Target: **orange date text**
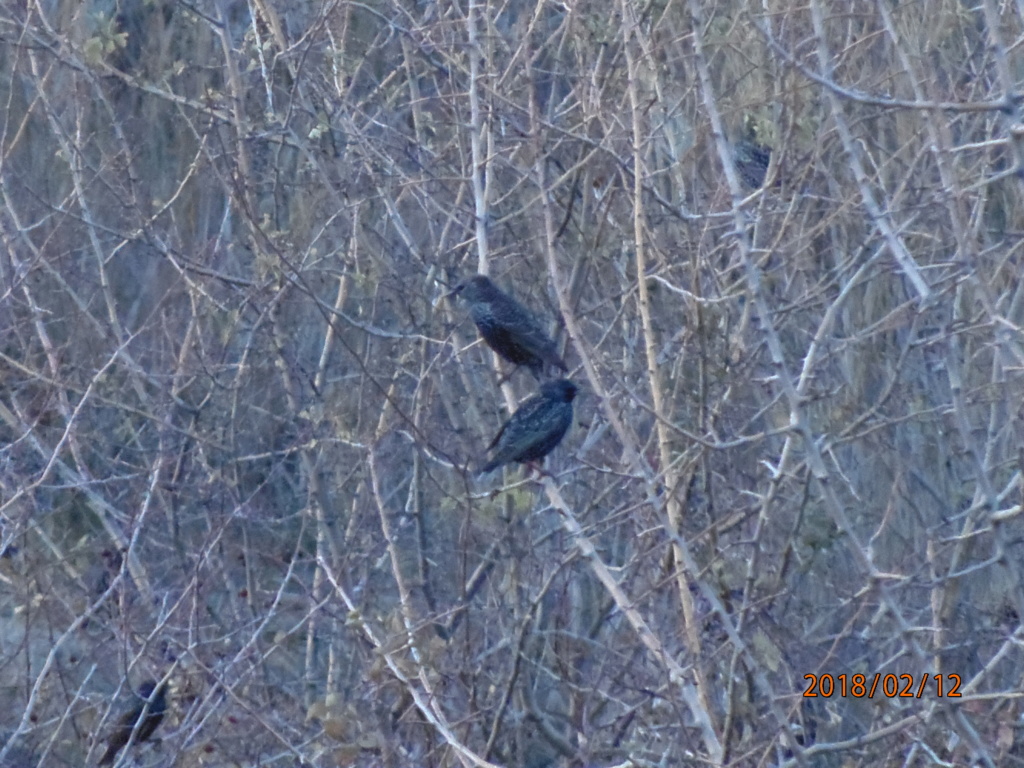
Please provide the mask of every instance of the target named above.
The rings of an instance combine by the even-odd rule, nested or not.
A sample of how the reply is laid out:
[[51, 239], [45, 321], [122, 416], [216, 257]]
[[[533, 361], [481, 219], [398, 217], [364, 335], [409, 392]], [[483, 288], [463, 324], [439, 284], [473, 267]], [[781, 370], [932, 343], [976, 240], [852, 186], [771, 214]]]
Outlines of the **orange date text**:
[[826, 674], [805, 674], [804, 679], [809, 682], [803, 693], [803, 697], [818, 697], [829, 698], [833, 697], [872, 698], [876, 696], [883, 696], [887, 698], [921, 698], [927, 695], [933, 695], [938, 698], [960, 698], [961, 677], [957, 674], [931, 675], [924, 674], [919, 677], [909, 674], [888, 674], [876, 673], [870, 677], [860, 673], [835, 675]]

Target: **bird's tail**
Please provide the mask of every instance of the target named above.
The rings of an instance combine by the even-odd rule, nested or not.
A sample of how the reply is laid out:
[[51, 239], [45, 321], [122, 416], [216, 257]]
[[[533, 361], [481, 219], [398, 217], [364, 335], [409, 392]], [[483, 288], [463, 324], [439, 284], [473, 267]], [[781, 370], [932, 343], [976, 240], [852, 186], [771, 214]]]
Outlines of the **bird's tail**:
[[550, 350], [541, 360], [529, 365], [530, 370], [536, 381], [541, 382], [545, 381], [548, 368], [558, 369], [562, 371], [568, 371], [568, 366], [564, 361], [554, 350]]

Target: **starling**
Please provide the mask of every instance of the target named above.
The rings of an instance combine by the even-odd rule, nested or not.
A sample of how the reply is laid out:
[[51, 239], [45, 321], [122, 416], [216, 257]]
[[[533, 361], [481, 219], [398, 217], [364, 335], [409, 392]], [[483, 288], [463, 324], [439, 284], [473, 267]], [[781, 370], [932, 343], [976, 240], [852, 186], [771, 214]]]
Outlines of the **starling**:
[[499, 289], [486, 275], [476, 275], [461, 283], [454, 289], [453, 294], [460, 296], [469, 303], [470, 314], [487, 344], [503, 358], [517, 366], [526, 365], [539, 381], [546, 364], [567, 371], [567, 366], [557, 353], [554, 341], [548, 337], [534, 316], [516, 300]]
[[479, 471], [483, 474], [510, 462], [526, 463], [541, 459], [553, 450], [563, 438], [573, 419], [572, 402], [577, 392], [577, 386], [567, 378], [543, 383], [539, 393], [526, 400], [505, 423], [487, 449], [494, 452], [491, 460]]
[[764, 184], [771, 157], [771, 148], [748, 140], [740, 140], [733, 147], [735, 164], [742, 180], [750, 189], [758, 189]]
[[136, 744], [149, 739], [160, 724], [166, 712], [167, 706], [166, 699], [167, 685], [166, 681], [158, 689], [154, 680], [147, 680], [141, 684], [137, 696], [130, 709], [123, 714], [109, 736], [107, 749], [98, 764], [100, 766], [113, 764], [118, 753], [130, 740], [134, 731]]

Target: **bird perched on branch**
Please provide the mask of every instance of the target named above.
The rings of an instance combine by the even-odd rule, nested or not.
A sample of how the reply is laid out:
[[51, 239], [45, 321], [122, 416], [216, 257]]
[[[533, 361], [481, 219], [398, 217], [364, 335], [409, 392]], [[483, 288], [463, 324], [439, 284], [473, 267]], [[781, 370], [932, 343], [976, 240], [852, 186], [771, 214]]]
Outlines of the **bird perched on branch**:
[[548, 336], [532, 313], [512, 297], [499, 289], [486, 275], [476, 275], [460, 283], [451, 294], [460, 297], [469, 304], [470, 314], [486, 343], [501, 357], [517, 366], [526, 365], [537, 379], [541, 378], [546, 364], [567, 371], [567, 365], [558, 354], [553, 340]]
[[158, 687], [154, 680], [147, 680], [141, 684], [130, 706], [119, 719], [108, 738], [107, 749], [97, 765], [101, 766], [113, 764], [118, 753], [131, 739], [134, 732], [134, 744], [149, 740], [164, 718], [167, 708], [166, 695], [168, 684], [164, 683]]
[[771, 157], [771, 148], [751, 141], [741, 140], [733, 146], [734, 161], [742, 181], [750, 188], [756, 190], [764, 184]]
[[559, 379], [542, 385], [539, 393], [528, 398], [505, 423], [486, 450], [493, 451], [492, 459], [481, 468], [481, 474], [511, 462], [527, 463], [542, 459], [560, 443], [572, 422], [573, 416], [572, 402], [577, 394], [577, 385], [566, 379]]

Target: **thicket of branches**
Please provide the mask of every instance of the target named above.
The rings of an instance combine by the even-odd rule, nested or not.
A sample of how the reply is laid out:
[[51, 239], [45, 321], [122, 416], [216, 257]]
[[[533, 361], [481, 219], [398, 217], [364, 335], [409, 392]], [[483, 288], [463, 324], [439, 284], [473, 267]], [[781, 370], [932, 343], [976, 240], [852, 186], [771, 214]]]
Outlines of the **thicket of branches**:
[[[160, 745], [131, 747], [123, 759], [151, 766], [738, 766], [1023, 765], [1022, 413], [1024, 366], [1024, 2], [707, 0], [482, 2], [215, 0], [0, 2], [0, 703], [0, 765], [80, 766], [95, 761], [128, 688], [167, 675], [174, 687]], [[540, 477], [515, 467], [482, 478], [473, 473], [495, 430], [537, 383], [494, 359], [449, 291], [462, 277], [483, 270], [545, 318], [580, 386], [575, 425]], [[912, 675], [912, 696], [857, 696], [856, 675]], [[836, 681], [831, 697], [802, 695], [823, 674]]]

